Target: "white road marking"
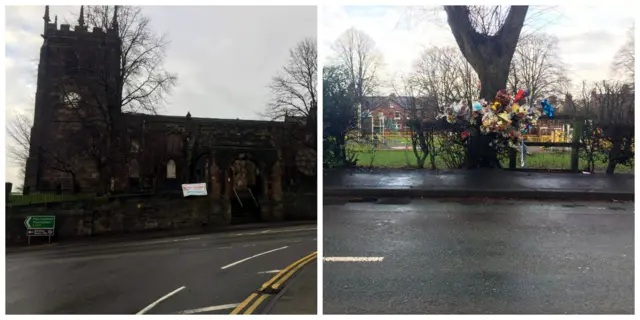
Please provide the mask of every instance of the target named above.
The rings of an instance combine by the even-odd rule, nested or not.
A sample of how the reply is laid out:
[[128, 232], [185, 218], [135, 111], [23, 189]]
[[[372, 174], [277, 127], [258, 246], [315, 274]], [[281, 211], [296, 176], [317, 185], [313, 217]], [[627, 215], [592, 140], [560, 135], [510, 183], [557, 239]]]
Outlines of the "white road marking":
[[324, 261], [333, 262], [380, 262], [385, 258], [383, 257], [323, 257]]
[[252, 247], [257, 246], [255, 244], [251, 244], [250, 245], [246, 245], [242, 246], [246, 248], [247, 247]]
[[280, 272], [282, 270], [267, 270], [269, 271], [263, 271], [257, 273], [259, 274], [271, 274]]
[[215, 249], [231, 249], [234, 247], [228, 246], [226, 247], [219, 247]]
[[233, 304], [229, 304], [214, 306], [206, 307], [202, 308], [185, 310], [178, 313], [183, 314], [191, 314], [207, 312], [214, 311], [230, 309], [232, 309], [236, 308], [239, 304], [240, 303], [237, 303]]
[[187, 287], [183, 286], [173, 291], [157, 300], [146, 307], [137, 313], [137, 315], [145, 314], [147, 312], [153, 308], [161, 302], [167, 299], [173, 295], [181, 291]]
[[226, 269], [230, 267], [234, 266], [241, 263], [257, 257], [273, 252], [281, 250], [288, 248], [288, 246], [285, 246], [283, 247], [271, 250], [254, 255], [235, 262], [225, 266], [221, 267], [221, 269]]

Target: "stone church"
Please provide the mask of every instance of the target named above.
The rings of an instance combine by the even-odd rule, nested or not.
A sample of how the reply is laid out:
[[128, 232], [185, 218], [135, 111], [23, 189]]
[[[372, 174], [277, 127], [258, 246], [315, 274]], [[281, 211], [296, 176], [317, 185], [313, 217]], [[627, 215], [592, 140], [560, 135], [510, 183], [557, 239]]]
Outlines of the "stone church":
[[283, 121], [230, 120], [192, 117], [189, 112], [184, 116], [166, 116], [121, 112], [121, 95], [116, 78], [120, 75], [121, 45], [117, 20], [117, 6], [110, 27], [106, 30], [99, 28], [88, 29], [81, 9], [77, 25], [72, 29], [70, 25], [51, 22], [48, 5], [45, 10], [43, 39], [38, 70], [34, 120], [29, 157], [26, 165], [25, 192], [92, 193], [180, 193], [182, 183], [206, 183], [209, 198], [226, 208], [238, 205], [244, 208], [253, 206], [264, 213], [280, 203], [284, 193], [316, 193], [316, 150], [315, 131], [305, 118], [288, 117]]

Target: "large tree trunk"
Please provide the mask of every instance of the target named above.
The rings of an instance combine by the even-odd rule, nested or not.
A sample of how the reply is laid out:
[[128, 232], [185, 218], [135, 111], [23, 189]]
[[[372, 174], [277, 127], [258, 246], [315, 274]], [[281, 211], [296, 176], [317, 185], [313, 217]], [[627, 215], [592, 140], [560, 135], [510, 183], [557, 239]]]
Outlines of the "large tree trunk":
[[[467, 6], [445, 6], [445, 10], [448, 16], [448, 23], [459, 47], [464, 56], [477, 73], [481, 82], [481, 88], [480, 97], [489, 100], [493, 99], [497, 91], [506, 88], [509, 69], [529, 6], [512, 6], [506, 19], [500, 30], [493, 36], [482, 34], [475, 30], [469, 16], [470, 12]], [[470, 137], [467, 144], [467, 168], [471, 169], [482, 167], [500, 167], [495, 150], [488, 145], [492, 139], [478, 135]]]

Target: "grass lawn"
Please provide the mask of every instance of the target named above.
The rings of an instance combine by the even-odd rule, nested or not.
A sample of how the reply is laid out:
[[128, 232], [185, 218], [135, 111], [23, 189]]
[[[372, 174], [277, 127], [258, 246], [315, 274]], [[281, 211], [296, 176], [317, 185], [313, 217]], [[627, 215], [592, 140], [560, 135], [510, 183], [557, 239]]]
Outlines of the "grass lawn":
[[[361, 151], [357, 153], [359, 166], [388, 167], [416, 167], [416, 160], [412, 150], [379, 150], [374, 153], [370, 152]], [[558, 152], [554, 153], [538, 153], [527, 155], [526, 160], [527, 168], [534, 169], [570, 169], [570, 163], [571, 155], [567, 152]], [[616, 173], [633, 173], [635, 168], [619, 165], [616, 168]], [[436, 157], [436, 165], [438, 169], [447, 169], [445, 163], [440, 159]], [[597, 171], [601, 171], [606, 169], [606, 163], [598, 162], [596, 164]], [[503, 167], [508, 167], [508, 159], [504, 159], [502, 162]], [[584, 168], [586, 162], [580, 158], [580, 167]], [[518, 167], [520, 167], [519, 154], [517, 160]], [[429, 167], [428, 162], [425, 167]]]

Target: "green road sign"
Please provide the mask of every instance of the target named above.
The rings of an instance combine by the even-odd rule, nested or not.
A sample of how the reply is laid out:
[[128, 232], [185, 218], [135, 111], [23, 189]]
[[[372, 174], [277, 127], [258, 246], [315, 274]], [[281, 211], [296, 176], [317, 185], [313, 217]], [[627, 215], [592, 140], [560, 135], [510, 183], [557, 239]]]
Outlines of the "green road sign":
[[54, 229], [55, 227], [55, 216], [30, 216], [25, 219], [24, 224], [25, 225], [27, 229]]

